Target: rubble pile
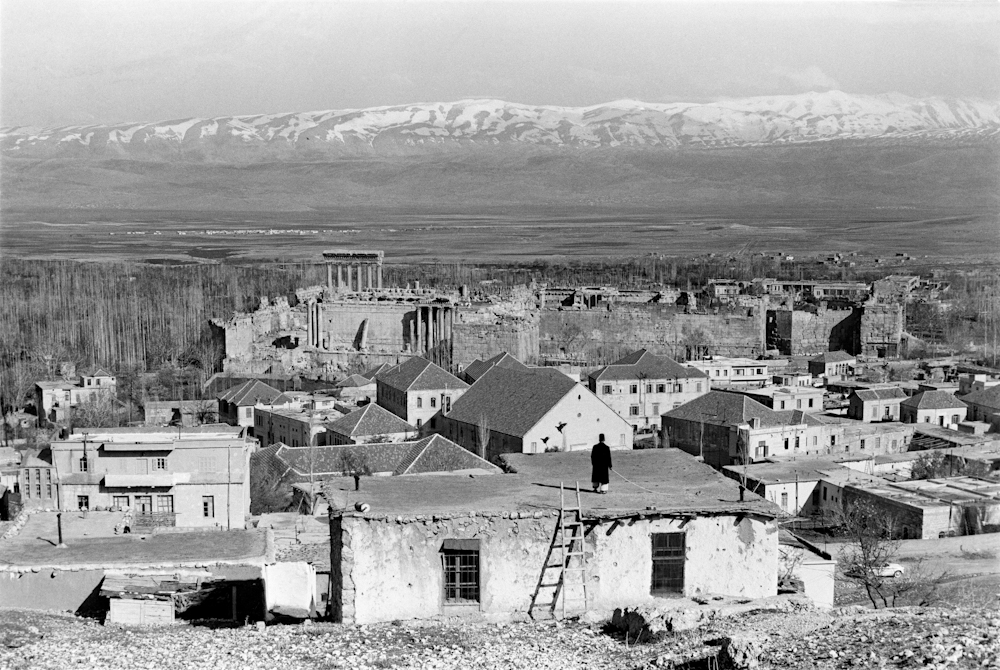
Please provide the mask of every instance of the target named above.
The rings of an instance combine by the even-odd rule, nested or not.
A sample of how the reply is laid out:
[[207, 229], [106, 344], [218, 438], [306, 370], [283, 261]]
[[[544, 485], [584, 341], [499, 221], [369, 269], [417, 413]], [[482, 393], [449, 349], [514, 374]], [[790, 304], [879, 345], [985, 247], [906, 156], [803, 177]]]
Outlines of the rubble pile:
[[79, 668], [235, 669], [264, 667], [301, 668], [446, 668], [557, 669], [592, 668], [613, 669], [717, 667], [742, 668], [1000, 668], [1000, 615], [999, 611], [907, 608], [892, 611], [843, 608], [835, 611], [758, 609], [715, 618], [699, 628], [664, 632], [655, 643], [637, 644], [594, 613], [572, 622], [551, 621], [506, 623], [410, 622], [349, 626], [325, 623], [224, 628], [186, 624], [162, 628], [120, 628], [66, 616], [7, 610], [0, 613], [0, 667]]

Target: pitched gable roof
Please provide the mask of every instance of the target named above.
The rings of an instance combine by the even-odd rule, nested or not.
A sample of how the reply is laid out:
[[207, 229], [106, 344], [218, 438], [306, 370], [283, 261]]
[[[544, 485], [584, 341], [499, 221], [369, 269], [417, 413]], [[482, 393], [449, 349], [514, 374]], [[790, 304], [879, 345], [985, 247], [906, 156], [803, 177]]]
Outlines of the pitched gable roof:
[[960, 399], [967, 404], [974, 404], [988, 408], [1000, 410], [1000, 385], [996, 385], [967, 394]]
[[841, 350], [842, 351], [825, 352], [810, 359], [809, 362], [822, 363], [836, 363], [850, 361], [855, 361], [856, 357]]
[[966, 407], [966, 404], [947, 391], [935, 390], [929, 390], [917, 394], [901, 402], [901, 406], [916, 409], [957, 409]]
[[486, 360], [475, 360], [463, 371], [466, 376], [474, 382], [480, 378], [485, 372], [494, 367], [501, 367], [526, 372], [530, 370], [528, 366], [506, 352], [502, 352]]
[[899, 387], [890, 387], [888, 388], [862, 389], [855, 390], [853, 394], [859, 399], [863, 401], [892, 400], [897, 399], [907, 399], [906, 395]]
[[351, 388], [367, 386], [374, 383], [373, 379], [360, 374], [353, 374], [348, 377], [338, 382], [334, 386], [334, 388]]
[[548, 412], [573, 389], [589, 392], [567, 376], [555, 370], [538, 369], [525, 372], [499, 367], [492, 367], [453, 404], [452, 410], [446, 415], [449, 420], [475, 425], [480, 421], [480, 417], [486, 417], [490, 430], [516, 437], [524, 436]]
[[258, 380], [254, 379], [229, 389], [218, 396], [219, 399], [240, 406], [245, 406], [258, 404], [268, 404], [273, 405], [290, 403], [291, 399], [276, 389]]
[[383, 363], [379, 365], [366, 371], [361, 373], [361, 376], [365, 377], [369, 380], [374, 381], [376, 377], [385, 371], [391, 369], [393, 366], [387, 363]]
[[85, 374], [82, 376], [89, 377], [113, 377], [113, 375], [102, 368], [98, 368], [90, 372]]
[[381, 373], [377, 377], [377, 382], [398, 390], [406, 391], [457, 389], [464, 389], [469, 388], [468, 384], [423, 357], [413, 357], [403, 363]]
[[640, 349], [590, 374], [589, 377], [595, 381], [604, 381], [646, 379], [670, 379], [701, 378], [708, 377], [705, 373], [695, 368], [686, 367], [667, 357], [653, 354], [645, 349]]
[[375, 404], [371, 403], [326, 425], [328, 431], [334, 432], [348, 437], [381, 435], [416, 432], [417, 428], [409, 424], [394, 414]]
[[753, 418], [759, 419], [763, 427], [787, 425], [793, 421], [792, 412], [776, 412], [762, 404], [742, 394], [714, 390], [662, 415], [667, 418], [703, 422], [714, 425], [733, 426], [747, 423]]
[[394, 475], [410, 475], [434, 472], [477, 469], [500, 473], [501, 469], [459, 445], [439, 435], [435, 434], [413, 443], [411, 449], [398, 465]]

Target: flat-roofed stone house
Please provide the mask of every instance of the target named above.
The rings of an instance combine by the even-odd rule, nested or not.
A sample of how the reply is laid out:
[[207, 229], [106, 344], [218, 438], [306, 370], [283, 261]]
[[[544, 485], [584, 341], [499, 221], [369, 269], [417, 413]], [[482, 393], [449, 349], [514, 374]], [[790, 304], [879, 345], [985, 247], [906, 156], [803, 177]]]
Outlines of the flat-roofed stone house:
[[[560, 485], [569, 485], [574, 507], [576, 482], [590, 478], [589, 453], [510, 454], [503, 457], [510, 474], [470, 478], [432, 476], [372, 479], [357, 493], [349, 480], [341, 480], [335, 494], [358, 501], [359, 507], [331, 504], [331, 615], [335, 621], [360, 624], [416, 619], [530, 616], [536, 618], [591, 610], [610, 613], [614, 608], [661, 603], [668, 599], [717, 595], [756, 598], [777, 594], [779, 509], [750, 492], [741, 497], [739, 485], [677, 450], [642, 450], [614, 453], [614, 468], [633, 484], [615, 478], [608, 495], [582, 494], [580, 524], [573, 533], [575, 554], [564, 564], [558, 549], [561, 530]], [[567, 524], [577, 519], [575, 512], [566, 512]]]

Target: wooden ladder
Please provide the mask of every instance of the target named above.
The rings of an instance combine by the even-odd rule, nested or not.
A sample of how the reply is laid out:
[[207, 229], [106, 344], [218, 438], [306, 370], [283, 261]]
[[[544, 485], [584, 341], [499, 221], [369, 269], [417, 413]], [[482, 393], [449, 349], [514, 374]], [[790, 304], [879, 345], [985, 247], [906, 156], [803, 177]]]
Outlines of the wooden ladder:
[[[560, 579], [562, 595], [561, 607], [562, 617], [566, 619], [567, 607], [567, 599], [582, 602], [582, 611], [586, 612], [588, 603], [587, 592], [588, 573], [587, 569], [582, 508], [580, 495], [579, 482], [576, 482], [575, 494], [576, 500], [576, 507], [567, 507], [565, 497], [566, 491], [562, 482], [560, 482], [560, 502], [559, 537], [562, 554]], [[570, 574], [580, 575], [580, 580], [574, 585], [579, 587], [579, 595], [570, 598], [569, 587], [572, 582], [566, 578]], [[566, 519], [569, 512], [575, 515], [571, 520]], [[572, 565], [574, 557], [577, 557], [576, 565]]]

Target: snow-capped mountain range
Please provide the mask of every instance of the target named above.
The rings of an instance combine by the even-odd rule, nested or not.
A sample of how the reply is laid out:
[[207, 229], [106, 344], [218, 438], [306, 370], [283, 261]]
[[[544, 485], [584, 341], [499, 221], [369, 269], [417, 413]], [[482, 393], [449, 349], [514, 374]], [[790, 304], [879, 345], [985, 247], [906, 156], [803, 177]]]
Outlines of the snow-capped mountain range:
[[237, 161], [298, 155], [312, 159], [341, 154], [396, 153], [464, 146], [521, 145], [578, 148], [634, 147], [705, 148], [781, 145], [849, 140], [966, 140], [1000, 136], [1000, 102], [963, 99], [916, 99], [897, 94], [872, 96], [830, 92], [741, 99], [707, 103], [650, 103], [628, 100], [577, 108], [518, 104], [490, 99], [470, 99], [446, 103], [423, 103], [360, 109], [188, 119], [148, 123], [130, 123], [41, 129], [18, 127], [0, 129], [0, 148], [7, 157], [83, 156], [167, 160]]

